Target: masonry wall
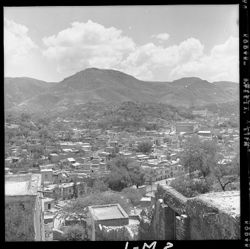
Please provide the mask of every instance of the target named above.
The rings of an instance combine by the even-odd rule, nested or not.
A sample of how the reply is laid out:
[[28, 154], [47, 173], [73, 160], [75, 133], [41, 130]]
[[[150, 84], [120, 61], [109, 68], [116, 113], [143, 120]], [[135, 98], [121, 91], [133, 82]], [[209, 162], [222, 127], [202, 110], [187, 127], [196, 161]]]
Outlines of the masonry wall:
[[152, 228], [150, 219], [149, 219], [146, 217], [142, 217], [142, 218], [139, 225], [139, 240], [153, 240], [154, 238], [153, 228]]
[[178, 240], [186, 240], [190, 239], [190, 218], [186, 215], [176, 215], [175, 220], [175, 239]]
[[53, 228], [52, 233], [53, 231], [53, 240], [56, 241], [61, 241], [65, 240], [63, 231]]
[[240, 239], [240, 217], [236, 217], [230, 216], [217, 208], [213, 207], [207, 205], [201, 201], [194, 199], [190, 199], [187, 203], [187, 211], [189, 215], [190, 219], [190, 233], [191, 239], [196, 240], [205, 239], [209, 240], [226, 239]]
[[42, 208], [42, 204], [41, 197], [40, 199], [38, 195], [35, 200], [34, 215], [33, 219], [34, 221], [35, 239], [35, 241], [44, 241], [45, 239], [44, 219], [43, 214]]
[[35, 197], [31, 197], [27, 196], [28, 197], [6, 197], [5, 200], [5, 241], [35, 241], [34, 217]]
[[100, 226], [96, 226], [96, 231], [95, 229], [96, 234], [95, 239], [97, 241], [129, 241], [138, 240], [138, 225], [116, 226], [118, 227], [98, 225]]
[[174, 239], [174, 229], [171, 228], [175, 225], [174, 224], [175, 214], [171, 208], [163, 202], [163, 199], [158, 199], [155, 203], [155, 210], [153, 214], [151, 225], [152, 227], [151, 229], [153, 234], [153, 238], [159, 240]]
[[127, 218], [123, 218], [119, 219], [115, 219], [103, 220], [94, 222], [98, 225], [99, 224], [107, 226], [123, 226], [128, 224], [129, 223], [129, 219]]
[[[150, 224], [142, 224], [149, 232], [153, 234], [154, 239], [161, 240], [207, 240], [230, 239], [240, 239], [240, 215], [236, 213], [231, 213], [211, 205], [206, 202], [201, 200], [200, 196], [193, 198], [187, 198], [182, 195], [172, 188], [167, 186], [158, 186], [152, 220]], [[217, 197], [215, 197], [211, 194], [211, 198], [217, 198], [224, 195], [225, 192], [217, 193]], [[231, 193], [227, 193], [230, 197]]]
[[43, 221], [42, 204], [40, 199], [36, 196], [9, 196], [5, 198], [5, 241], [44, 241], [44, 228]]

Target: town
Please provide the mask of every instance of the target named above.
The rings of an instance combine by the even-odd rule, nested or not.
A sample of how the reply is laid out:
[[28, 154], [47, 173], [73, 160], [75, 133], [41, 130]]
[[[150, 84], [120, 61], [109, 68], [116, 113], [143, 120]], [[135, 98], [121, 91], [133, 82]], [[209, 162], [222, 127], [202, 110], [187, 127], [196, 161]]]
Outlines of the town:
[[[130, 240], [235, 238], [239, 236], [239, 223], [235, 222], [235, 217], [239, 217], [239, 134], [238, 113], [231, 111], [222, 113], [204, 108], [189, 109], [189, 114], [181, 115], [178, 111], [169, 119], [151, 115], [140, 118], [138, 114], [134, 115], [135, 103], [125, 103], [126, 110], [121, 113], [124, 120], [107, 123], [107, 118], [102, 118], [101, 107], [90, 102], [84, 116], [68, 115], [36, 117], [26, 113], [18, 114], [5, 114], [5, 237], [7, 241], [30, 241], [34, 240], [53, 241], [76, 240]], [[213, 211], [217, 205], [216, 211], [201, 214], [206, 218], [212, 212], [218, 213], [229, 203], [224, 221], [233, 222], [233, 231], [204, 233], [198, 236], [193, 230], [192, 216], [189, 208], [192, 198], [198, 198], [206, 203], [213, 201]], [[167, 214], [169, 206], [175, 215], [175, 224], [171, 230], [171, 221], [159, 221], [160, 213], [164, 211], [165, 219], [173, 219]], [[92, 109], [98, 106], [99, 110], [92, 115]], [[179, 209], [183, 203], [187, 203], [180, 213]], [[220, 223], [216, 229], [224, 229]], [[188, 226], [185, 221], [189, 218]], [[199, 216], [195, 214], [195, 220]], [[222, 202], [217, 201], [222, 198]]]

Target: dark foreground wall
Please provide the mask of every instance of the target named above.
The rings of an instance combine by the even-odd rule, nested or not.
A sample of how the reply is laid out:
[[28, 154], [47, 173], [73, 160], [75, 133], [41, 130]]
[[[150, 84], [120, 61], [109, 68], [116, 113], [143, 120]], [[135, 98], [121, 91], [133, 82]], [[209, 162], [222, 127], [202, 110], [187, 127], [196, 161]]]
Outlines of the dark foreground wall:
[[211, 193], [201, 195], [194, 198], [187, 198], [169, 186], [160, 186], [159, 184], [156, 194], [156, 199], [154, 212], [150, 227], [155, 239], [162, 240], [200, 240], [233, 239], [240, 239], [240, 200], [239, 191], [231, 191]]
[[37, 196], [14, 196], [10, 197], [6, 197], [5, 200], [5, 241], [39, 241], [44, 240], [43, 229], [43, 222], [42, 217], [41, 204]]

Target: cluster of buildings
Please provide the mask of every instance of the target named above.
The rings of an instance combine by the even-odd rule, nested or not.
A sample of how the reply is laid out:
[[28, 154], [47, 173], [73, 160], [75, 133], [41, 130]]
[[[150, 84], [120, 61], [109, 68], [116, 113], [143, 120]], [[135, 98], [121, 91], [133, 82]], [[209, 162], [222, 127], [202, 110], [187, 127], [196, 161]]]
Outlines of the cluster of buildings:
[[[54, 135], [56, 139], [56, 144], [46, 145], [46, 153], [40, 157], [40, 163], [31, 168], [13, 173], [12, 168], [23, 160], [23, 155], [29, 158], [27, 147], [22, 149], [22, 144], [16, 144], [9, 148], [11, 153], [5, 160], [5, 182], [6, 212], [5, 216], [7, 220], [6, 227], [6, 240], [51, 240], [49, 231], [53, 230], [54, 240], [60, 239], [63, 228], [73, 220], [77, 220], [81, 223], [78, 218], [64, 219], [61, 223], [60, 211], [65, 204], [71, 200], [86, 193], [89, 180], [98, 178], [103, 179], [110, 174], [107, 163], [114, 157], [120, 155], [133, 160], [139, 164], [144, 174], [145, 185], [149, 186], [158, 181], [177, 177], [185, 174], [185, 170], [180, 161], [183, 150], [183, 145], [187, 139], [195, 134], [202, 140], [215, 140], [220, 147], [222, 158], [220, 163], [224, 164], [229, 163], [235, 155], [235, 147], [239, 140], [239, 130], [235, 128], [214, 128], [206, 122], [207, 112], [200, 111], [197, 115], [201, 116], [201, 120], [182, 122], [170, 123], [160, 130], [151, 130], [139, 129], [135, 132], [119, 131], [115, 128], [111, 130], [71, 128], [74, 123], [64, 120], [71, 133], [69, 141], [65, 141], [65, 132], [61, 130], [55, 131]], [[96, 233], [105, 230], [105, 226], [127, 226], [129, 232], [130, 224], [138, 223], [138, 214], [128, 214], [117, 204], [89, 207], [89, 216], [84, 226], [89, 228], [89, 238], [95, 240]], [[149, 141], [153, 144], [151, 152], [144, 154], [137, 151], [138, 144], [144, 141]], [[153, 195], [144, 195], [142, 205], [149, 206], [152, 202]], [[39, 144], [39, 140], [31, 139], [30, 144]]]

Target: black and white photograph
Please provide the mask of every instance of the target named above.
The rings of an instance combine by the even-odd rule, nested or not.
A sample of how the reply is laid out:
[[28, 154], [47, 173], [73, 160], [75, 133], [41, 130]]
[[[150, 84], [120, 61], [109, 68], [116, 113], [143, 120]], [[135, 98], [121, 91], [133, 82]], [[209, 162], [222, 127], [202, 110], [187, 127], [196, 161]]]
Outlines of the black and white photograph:
[[4, 100], [4, 147], [5, 241], [127, 241], [125, 249], [130, 249], [132, 241], [222, 240], [241, 240], [240, 181], [240, 89], [239, 4], [213, 5], [180, 5], [38, 6], [3, 6]]

